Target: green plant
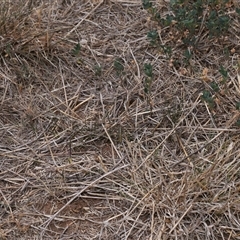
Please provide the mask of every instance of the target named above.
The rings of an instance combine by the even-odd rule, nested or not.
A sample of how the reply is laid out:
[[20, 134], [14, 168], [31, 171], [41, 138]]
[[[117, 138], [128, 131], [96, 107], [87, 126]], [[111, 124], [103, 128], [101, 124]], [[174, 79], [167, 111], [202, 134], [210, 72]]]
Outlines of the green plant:
[[151, 9], [152, 7], [152, 2], [151, 2], [148, 0], [143, 0], [142, 2], [144, 10], [145, 9]]
[[153, 78], [152, 65], [149, 63], [150, 64], [146, 63], [144, 65], [144, 72], [147, 77], [145, 78], [144, 83], [144, 90], [146, 94], [149, 94], [151, 91], [151, 87]]
[[213, 96], [210, 91], [206, 90], [204, 90], [202, 94], [202, 97], [203, 101], [204, 101], [208, 104], [210, 108], [214, 108], [215, 106], [215, 102], [213, 98]]
[[146, 78], [145, 78], [143, 83], [144, 85], [144, 91], [146, 95], [146, 97], [147, 103], [150, 109], [150, 110], [152, 114], [152, 110], [151, 95], [151, 90], [153, 79], [153, 68], [151, 64], [152, 63], [145, 63], [144, 66], [144, 72], [146, 76]]
[[236, 122], [237, 127], [240, 127], [240, 120], [239, 118]]
[[186, 49], [184, 52], [184, 58], [185, 64], [186, 62], [189, 66], [190, 62], [191, 58], [192, 58], [192, 54], [189, 49]]
[[240, 8], [236, 8], [236, 12], [240, 17]]
[[228, 29], [230, 24], [230, 20], [229, 16], [226, 15], [221, 11], [212, 10], [209, 14], [209, 15], [206, 21], [206, 26], [209, 31], [209, 36], [211, 37], [216, 36], [218, 37], [227, 32]]
[[194, 34], [201, 23], [201, 17], [203, 13], [202, 1], [198, 1], [190, 3], [183, 3], [183, 1], [172, 1], [171, 7], [174, 13], [173, 20], [176, 21], [176, 26], [178, 30], [185, 31], [187, 30], [189, 32], [188, 35], [190, 38]]
[[239, 100], [236, 104], [236, 109], [239, 110], [240, 110], [240, 102]]
[[119, 58], [116, 58], [114, 61], [114, 68], [118, 76], [119, 76], [123, 73], [124, 69], [124, 63], [123, 59]]
[[72, 50], [72, 54], [75, 56], [78, 56], [80, 52], [81, 48], [81, 47], [80, 43], [77, 43]]
[[217, 83], [213, 81], [213, 82], [210, 83], [210, 86], [214, 92], [219, 92], [220, 89], [218, 84]]
[[149, 63], [150, 64], [146, 63], [144, 65], [144, 72], [148, 77], [152, 79], [153, 75], [152, 69], [152, 65]]
[[[159, 12], [157, 10], [149, 0], [142, 0], [143, 7], [149, 11], [152, 16], [152, 19], [158, 22], [162, 27], [166, 27], [175, 28], [177, 32], [181, 34], [181, 39], [186, 46], [195, 45], [198, 40], [198, 33], [204, 31], [208, 31], [208, 37], [220, 37], [228, 31], [230, 24], [230, 17], [226, 14], [225, 7], [230, 0], [198, 0], [194, 1], [184, 0], [171, 0], [170, 3], [171, 14], [167, 14], [166, 17], [161, 17]], [[236, 12], [239, 14], [240, 10], [236, 8]]]
[[101, 76], [102, 72], [102, 67], [99, 65], [95, 65], [94, 67], [94, 71], [96, 76]]
[[221, 64], [219, 71], [222, 76], [222, 83], [226, 83], [226, 82], [228, 78], [228, 72]]
[[171, 46], [164, 45], [160, 45], [160, 47], [163, 51], [164, 53], [168, 55], [168, 57], [171, 57], [172, 53], [172, 49]]
[[147, 35], [147, 36], [150, 41], [150, 42], [152, 45], [156, 45], [158, 41], [159, 38], [158, 33], [156, 30], [151, 30], [153, 31], [149, 31]]

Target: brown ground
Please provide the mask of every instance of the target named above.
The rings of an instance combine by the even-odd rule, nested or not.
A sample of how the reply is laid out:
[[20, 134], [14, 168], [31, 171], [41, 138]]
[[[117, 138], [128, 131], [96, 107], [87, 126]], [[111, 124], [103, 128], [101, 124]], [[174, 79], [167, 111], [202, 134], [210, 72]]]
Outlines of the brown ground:
[[[32, 1], [22, 0], [17, 5], [7, 1], [1, 3], [0, 48], [1, 53], [0, 84], [0, 239], [98, 239], [119, 240], [126, 239], [157, 240], [240, 239], [240, 151], [239, 128], [236, 123], [240, 117], [240, 113], [235, 106], [240, 99], [239, 52], [238, 22], [234, 22], [227, 37], [217, 41], [201, 38], [199, 52], [192, 58], [189, 67], [183, 64], [173, 33], [164, 31], [151, 20], [148, 12], [142, 8], [141, 0], [82, 1], [78, 0]], [[214, 110], [201, 98], [204, 89], [210, 89], [209, 84], [213, 80], [219, 83], [222, 79], [218, 69], [221, 65], [228, 70], [229, 76], [227, 83], [216, 94]], [[180, 65], [176, 66], [164, 53], [149, 44], [146, 33], [157, 28], [164, 44], [173, 41], [173, 56], [180, 59]], [[146, 94], [144, 63], [152, 63], [154, 75], [150, 91]], [[159, 11], [168, 12], [167, 4], [158, 0]], [[229, 56], [223, 55], [223, 49], [229, 49]], [[231, 15], [232, 4], [228, 9]]]

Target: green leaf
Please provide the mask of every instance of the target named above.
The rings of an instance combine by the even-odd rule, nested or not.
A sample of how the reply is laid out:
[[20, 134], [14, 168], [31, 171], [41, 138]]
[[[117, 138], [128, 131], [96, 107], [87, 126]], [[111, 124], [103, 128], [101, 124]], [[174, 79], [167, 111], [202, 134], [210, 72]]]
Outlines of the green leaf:
[[148, 77], [152, 78], [153, 76], [152, 69], [152, 65], [147, 63], [145, 63], [144, 66], [144, 72]]
[[187, 49], [184, 51], [184, 55], [187, 61], [189, 61], [190, 60], [192, 56], [191, 52]]
[[97, 76], [101, 76], [102, 72], [102, 67], [99, 65], [95, 65], [97, 66], [94, 66], [95, 75]]
[[124, 63], [122, 59], [121, 58], [116, 58], [118, 59], [115, 59], [114, 64], [114, 68], [116, 71], [118, 76], [119, 75], [124, 71]]
[[236, 8], [236, 12], [239, 16], [240, 14], [240, 8]]
[[142, 0], [142, 4], [144, 9], [148, 9], [152, 8], [152, 2], [151, 2], [148, 0]]
[[202, 95], [202, 99], [208, 104], [210, 108], [214, 108], [215, 104], [214, 100], [211, 93], [209, 91], [205, 90], [204, 90]]
[[72, 51], [73, 55], [76, 56], [80, 53], [81, 47], [80, 43], [77, 43]]
[[209, 91], [205, 90], [204, 89], [202, 96], [202, 98], [206, 101], [212, 98], [211, 93]]
[[144, 92], [147, 94], [149, 94], [151, 89], [151, 79], [147, 78], [146, 78], [144, 82]]
[[154, 14], [154, 18], [155, 20], [160, 22], [161, 20], [161, 16], [159, 12], [158, 12]]
[[240, 126], [240, 120], [239, 118], [236, 122], [236, 124], [239, 128]]
[[236, 103], [236, 109], [239, 110], [240, 110], [240, 101]]
[[172, 48], [169, 46], [164, 45], [160, 45], [161, 48], [163, 49], [164, 53], [170, 56], [172, 53]]
[[220, 90], [218, 84], [216, 82], [212, 82], [211, 81], [210, 86], [214, 92], [218, 92]]
[[149, 31], [147, 35], [148, 39], [150, 40], [151, 44], [156, 44], [156, 42], [159, 36], [158, 37], [158, 32], [155, 30], [151, 30], [153, 31]]
[[221, 75], [222, 75], [224, 79], [228, 78], [228, 73], [226, 69], [224, 69], [224, 68], [221, 64], [219, 71]]
[[165, 19], [163, 18], [162, 17], [161, 21], [164, 26], [170, 26], [171, 25], [173, 20], [174, 20], [174, 17], [171, 15], [167, 14]]

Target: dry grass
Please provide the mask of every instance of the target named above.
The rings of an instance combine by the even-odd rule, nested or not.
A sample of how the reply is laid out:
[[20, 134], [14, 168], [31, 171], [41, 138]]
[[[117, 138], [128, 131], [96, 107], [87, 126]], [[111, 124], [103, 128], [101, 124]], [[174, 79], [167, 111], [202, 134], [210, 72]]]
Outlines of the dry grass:
[[[240, 100], [240, 84], [238, 76], [239, 52], [238, 22], [234, 26], [231, 37], [223, 43], [202, 40], [202, 51], [191, 60], [191, 67], [174, 68], [166, 56], [150, 46], [146, 35], [149, 30], [156, 27], [149, 19], [148, 13], [142, 9], [140, 0], [88, 1], [67, 0], [43, 1], [20, 0], [18, 5], [7, 2], [1, 5], [1, 14], [0, 125], [0, 199], [1, 206], [0, 239], [142, 239], [161, 240], [180, 239], [213, 240], [240, 239], [240, 202], [239, 198], [240, 184], [240, 150], [239, 129], [235, 124], [240, 114], [235, 108], [235, 103]], [[213, 111], [201, 99], [202, 90], [209, 87], [208, 78], [220, 82], [221, 76], [218, 71], [220, 64], [227, 69], [230, 75], [227, 90], [217, 94], [217, 106]], [[154, 66], [154, 78], [150, 96], [145, 95], [143, 83], [145, 77], [143, 67], [146, 62]], [[118, 76], [114, 68], [114, 60], [121, 57], [125, 71]], [[227, 57], [222, 52], [223, 47], [236, 50]], [[79, 42], [82, 47], [80, 51], [74, 49]], [[164, 3], [160, 1], [162, 11], [166, 11]], [[162, 36], [163, 41], [169, 41], [168, 36]], [[178, 55], [178, 47], [173, 54]]]

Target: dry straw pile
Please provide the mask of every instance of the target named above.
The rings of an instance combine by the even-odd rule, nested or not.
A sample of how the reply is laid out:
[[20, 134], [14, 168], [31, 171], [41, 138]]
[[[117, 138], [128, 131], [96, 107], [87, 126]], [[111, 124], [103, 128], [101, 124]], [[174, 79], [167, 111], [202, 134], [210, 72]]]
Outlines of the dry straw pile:
[[[99, 239], [118, 240], [129, 239], [174, 240], [240, 239], [240, 145], [238, 121], [240, 113], [235, 104], [240, 100], [239, 55], [239, 22], [233, 22], [228, 36], [218, 41], [201, 38], [199, 52], [192, 57], [189, 66], [183, 66], [181, 60], [176, 67], [165, 53], [150, 44], [146, 34], [152, 29], [157, 29], [162, 43], [174, 41], [175, 34], [168, 31], [168, 35], [161, 35], [162, 29], [151, 20], [148, 12], [142, 8], [141, 1], [128, 0], [100, 1], [58, 0], [50, 1], [40, 0], [36, 1], [24, 0], [15, 1], [7, 0], [0, 5], [0, 139], [0, 239]], [[214, 96], [215, 105], [212, 109], [201, 97], [204, 89], [211, 89], [209, 81], [221, 82], [220, 65], [228, 71], [228, 80]], [[144, 67], [152, 66], [152, 81], [146, 92]], [[159, 11], [169, 12], [168, 3], [158, 2]], [[180, 48], [176, 47], [173, 51], [176, 57]], [[222, 52], [228, 48], [228, 55]], [[227, 10], [232, 14], [230, 5]]]

